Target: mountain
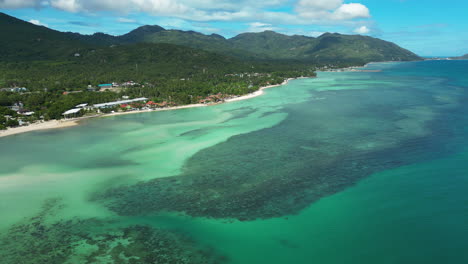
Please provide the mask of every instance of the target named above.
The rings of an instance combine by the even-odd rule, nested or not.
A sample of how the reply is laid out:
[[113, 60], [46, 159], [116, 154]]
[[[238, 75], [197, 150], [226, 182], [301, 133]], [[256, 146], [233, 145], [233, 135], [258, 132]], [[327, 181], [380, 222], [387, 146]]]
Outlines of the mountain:
[[465, 54], [465, 55], [457, 57], [452, 57], [449, 59], [454, 60], [468, 60], [468, 54]]
[[347, 35], [326, 33], [316, 39], [318, 43], [314, 48], [304, 50], [300, 55], [309, 60], [318, 62], [327, 63], [354, 61], [364, 63], [374, 61], [405, 61], [420, 60], [421, 58], [415, 54], [393, 43], [372, 37], [359, 35]]
[[229, 39], [216, 34], [207, 35], [193, 31], [167, 30], [159, 26], [143, 26], [121, 36], [114, 36], [102, 33], [96, 33], [92, 35], [84, 35], [68, 32], [64, 33], [26, 22], [4, 14], [0, 12], [0, 47], [2, 47], [1, 59], [12, 60], [22, 57], [31, 60], [44, 59], [48, 57], [65, 57], [93, 47], [101, 47], [115, 45], [124, 45], [140, 43], [162, 43], [179, 45], [236, 57], [242, 59], [259, 60], [281, 60], [298, 61], [313, 64], [362, 64], [373, 61], [401, 61], [420, 60], [419, 56], [390, 42], [366, 36], [356, 35], [346, 35], [334, 33], [326, 33], [317, 38], [297, 35], [289, 36], [270, 31], [255, 33], [244, 33]]
[[[83, 89], [90, 85], [115, 81], [120, 82], [131, 80], [141, 83], [159, 84], [157, 89], [167, 89], [164, 93], [182, 94], [178, 89], [190, 90], [186, 86], [195, 87], [200, 91], [191, 91], [192, 95], [196, 94], [205, 95], [211, 92], [229, 88], [237, 94], [245, 93], [252, 84], [257, 85], [261, 82], [281, 82], [286, 78], [301, 76], [310, 76], [314, 73], [311, 65], [246, 60], [240, 58], [179, 45], [164, 43], [149, 43], [142, 40], [146, 37], [159, 32], [164, 34], [169, 32], [157, 26], [148, 26], [137, 29], [125, 35], [117, 37], [100, 33], [89, 35], [57, 31], [29, 23], [0, 13], [0, 87], [27, 87], [31, 90], [41, 90], [45, 88], [51, 91]], [[221, 40], [225, 39], [215, 35], [207, 36], [194, 32], [182, 36], [212, 37]], [[263, 73], [249, 78], [242, 78], [232, 73]]]
[[419, 56], [392, 43], [371, 37], [358, 35], [349, 35], [326, 33], [317, 38], [302, 36], [287, 36], [270, 31], [266, 31], [261, 33], [247, 33], [236, 36], [230, 40], [236, 47], [262, 54], [271, 58], [289, 59], [293, 59], [321, 64], [326, 63], [344, 63], [348, 62], [363, 63], [374, 61], [399, 61], [420, 60]]
[[302, 36], [289, 36], [270, 31], [265, 31], [260, 33], [244, 33], [230, 39], [229, 41], [234, 47], [245, 50], [249, 50], [255, 53], [269, 58], [280, 59], [303, 59], [300, 57], [301, 51], [315, 47], [319, 43], [315, 38]]
[[[157, 26], [155, 31], [139, 30], [149, 26], [144, 26], [122, 36], [113, 37], [113, 44], [146, 42], [151, 43], [167, 43], [186, 46], [194, 48], [243, 58], [277, 60], [294, 60], [320, 64], [329, 63], [354, 63], [361, 64], [373, 61], [402, 61], [421, 60], [419, 56], [390, 42], [362, 35], [347, 35], [326, 33], [317, 38], [297, 35], [290, 36], [270, 31], [255, 33], [244, 33], [228, 39], [216, 34], [206, 35], [194, 31], [166, 30]], [[134, 34], [133, 38], [128, 38], [128, 34]]]
[[71, 56], [75, 52], [89, 46], [87, 43], [81, 42], [76, 40], [68, 34], [50, 29], [43, 26], [38, 26], [10, 16], [0, 12], [0, 61], [13, 61], [36, 60], [43, 60], [47, 59]]
[[201, 99], [214, 94], [239, 95], [253, 92], [262, 86], [281, 83], [286, 79], [304, 76], [313, 77], [316, 68], [325, 64], [340, 67], [358, 65], [373, 61], [404, 60], [418, 60], [418, 56], [392, 43], [370, 37], [335, 34], [328, 33], [316, 38], [303, 36], [289, 36], [270, 31], [258, 33], [245, 33], [229, 39], [215, 34], [207, 35], [192, 31], [168, 30], [158, 26], [143, 26], [121, 36], [114, 36], [102, 33], [87, 35], [69, 32], [62, 32], [29, 23], [0, 12], [0, 87], [26, 87], [31, 93], [18, 94], [0, 90], [0, 105], [7, 106], [19, 101], [24, 102], [24, 106], [40, 115], [52, 118], [60, 118], [63, 112], [82, 102], [100, 103], [120, 98], [120, 94], [110, 92], [96, 93], [87, 91], [89, 86], [113, 82], [121, 83], [131, 80], [142, 85], [122, 89], [127, 96], [151, 98], [155, 102], [169, 102], [177, 104], [198, 103]]

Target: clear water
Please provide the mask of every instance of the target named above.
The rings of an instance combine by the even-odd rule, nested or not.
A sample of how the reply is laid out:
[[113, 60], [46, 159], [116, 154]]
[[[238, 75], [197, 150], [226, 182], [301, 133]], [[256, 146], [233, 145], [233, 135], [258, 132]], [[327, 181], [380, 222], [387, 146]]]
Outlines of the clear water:
[[267, 90], [265, 95], [253, 99], [209, 107], [111, 117], [90, 120], [78, 127], [29, 133], [0, 139], [0, 263], [468, 263], [468, 233], [468, 104], [468, 61], [429, 61], [409, 63], [378, 63], [367, 66], [382, 72], [362, 72], [320, 73], [318, 78], [295, 80], [284, 86]]

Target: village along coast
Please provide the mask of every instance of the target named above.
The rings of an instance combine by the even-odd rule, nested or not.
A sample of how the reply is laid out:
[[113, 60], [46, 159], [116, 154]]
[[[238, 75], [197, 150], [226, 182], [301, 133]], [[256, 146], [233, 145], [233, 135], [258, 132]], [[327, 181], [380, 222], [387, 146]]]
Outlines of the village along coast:
[[[30, 132], [42, 130], [66, 128], [78, 125], [83, 121], [88, 119], [133, 114], [163, 111], [202, 107], [219, 104], [244, 100], [256, 97], [262, 95], [265, 89], [286, 85], [291, 80], [302, 78], [308, 78], [306, 77], [301, 77], [297, 78], [290, 78], [284, 81], [283, 83], [275, 85], [269, 85], [261, 87], [256, 91], [245, 95], [235, 96], [230, 96], [225, 98], [215, 97], [217, 96], [205, 99], [203, 103], [175, 106], [169, 106], [159, 107], [151, 107], [155, 104], [146, 98], [142, 98], [144, 103], [142, 108], [133, 108], [128, 104], [116, 104], [119, 110], [108, 113], [102, 113], [85, 115], [78, 117], [70, 117], [58, 120], [38, 121], [27, 125], [15, 127], [10, 127], [5, 130], [0, 130], [0, 137], [3, 137]], [[71, 111], [71, 113], [77, 113], [80, 111]], [[216, 101], [208, 100], [213, 98]]]

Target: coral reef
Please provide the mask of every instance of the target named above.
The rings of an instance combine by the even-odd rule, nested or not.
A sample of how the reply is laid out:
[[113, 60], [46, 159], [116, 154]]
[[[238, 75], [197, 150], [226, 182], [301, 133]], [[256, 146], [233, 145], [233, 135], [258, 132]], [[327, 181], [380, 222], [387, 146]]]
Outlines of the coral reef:
[[180, 264], [196, 263], [205, 264], [223, 263], [227, 260], [208, 248], [202, 248], [187, 237], [172, 231], [160, 229], [142, 225], [116, 226], [114, 222], [94, 219], [79, 219], [51, 221], [55, 212], [59, 210], [60, 204], [58, 200], [50, 200], [44, 206], [43, 210], [37, 215], [21, 223], [16, 224], [0, 237], [0, 249], [1, 263], [6, 264], [32, 264], [45, 263], [49, 264], [78, 263], [104, 263], [127, 264], [169, 263]]
[[[225, 142], [199, 152], [186, 163], [182, 174], [173, 177], [159, 178], [133, 185], [116, 187], [95, 195], [92, 199], [101, 202], [120, 215], [143, 215], [166, 211], [183, 212], [192, 216], [220, 218], [234, 218], [242, 221], [284, 216], [297, 213], [322, 197], [341, 191], [373, 173], [424, 159], [431, 147], [437, 153], [440, 146], [437, 142], [438, 133], [444, 133], [443, 138], [450, 132], [439, 127], [443, 121], [443, 111], [427, 105], [434, 103], [432, 97], [410, 94], [394, 89], [385, 93], [385, 104], [378, 104], [373, 101], [357, 104], [348, 102], [361, 102], [363, 96], [374, 98], [384, 91], [341, 92], [333, 95], [333, 102], [316, 101], [308, 112], [303, 112], [305, 105], [297, 105], [289, 108], [290, 117], [277, 126], [232, 138]], [[437, 126], [430, 127], [436, 112], [439, 117]], [[403, 97], [409, 97], [406, 104], [398, 101]], [[322, 96], [329, 96], [323, 91]]]

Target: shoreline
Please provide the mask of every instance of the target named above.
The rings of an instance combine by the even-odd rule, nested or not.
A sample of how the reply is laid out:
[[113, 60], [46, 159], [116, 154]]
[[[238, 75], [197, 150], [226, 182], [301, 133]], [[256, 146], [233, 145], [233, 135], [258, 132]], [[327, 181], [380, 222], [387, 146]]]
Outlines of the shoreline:
[[80, 120], [76, 119], [72, 119], [74, 120], [54, 120], [37, 122], [26, 126], [17, 127], [13, 128], [9, 128], [6, 130], [0, 130], [0, 138], [14, 135], [19, 134], [35, 131], [64, 128], [68, 127], [77, 126]]
[[145, 113], [174, 110], [191, 108], [204, 107], [245, 100], [253, 98], [260, 96], [264, 94], [264, 90], [267, 89], [282, 86], [288, 84], [292, 80], [308, 78], [314, 78], [312, 77], [300, 77], [296, 78], [289, 78], [282, 82], [281, 84], [271, 85], [261, 87], [256, 91], [251, 93], [236, 97], [224, 100], [223, 102], [208, 104], [193, 104], [178, 106], [157, 109], [145, 110], [138, 110], [126, 112], [117, 112], [105, 114], [101, 114], [70, 119], [58, 120], [42, 121], [25, 126], [10, 128], [6, 130], [0, 130], [0, 138], [24, 133], [43, 130], [56, 129], [70, 127], [79, 125], [81, 121], [94, 118], [117, 116], [121, 115]]

